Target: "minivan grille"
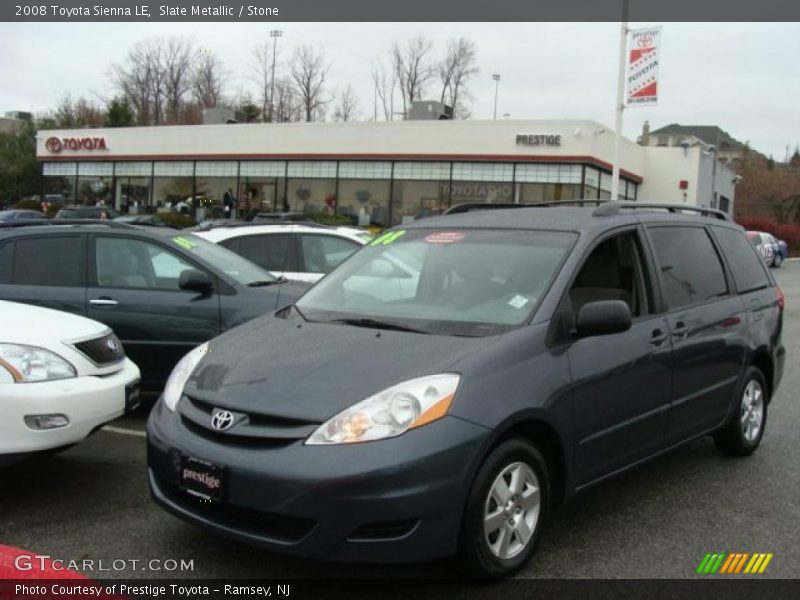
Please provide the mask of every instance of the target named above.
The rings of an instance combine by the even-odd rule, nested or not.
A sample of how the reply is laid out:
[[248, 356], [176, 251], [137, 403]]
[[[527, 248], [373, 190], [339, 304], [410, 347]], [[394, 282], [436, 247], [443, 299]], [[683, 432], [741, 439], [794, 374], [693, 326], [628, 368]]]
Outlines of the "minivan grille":
[[111, 333], [102, 337], [81, 342], [74, 344], [74, 347], [96, 365], [100, 366], [104, 366], [116, 363], [124, 359], [125, 355], [124, 349], [121, 343], [115, 334]]
[[297, 440], [305, 439], [315, 431], [319, 423], [306, 420], [291, 418], [259, 412], [245, 412], [228, 409], [234, 416], [234, 423], [230, 428], [220, 431], [212, 427], [212, 415], [217, 405], [192, 397], [184, 396], [178, 407], [181, 418], [186, 427], [204, 438], [222, 442], [248, 446], [260, 446], [275, 447], [289, 444]]

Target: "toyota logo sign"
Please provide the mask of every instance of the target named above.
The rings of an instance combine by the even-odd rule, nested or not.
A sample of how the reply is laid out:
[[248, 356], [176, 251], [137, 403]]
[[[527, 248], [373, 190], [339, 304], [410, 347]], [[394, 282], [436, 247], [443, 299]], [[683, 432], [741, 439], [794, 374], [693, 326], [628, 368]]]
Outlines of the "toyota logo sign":
[[219, 431], [223, 431], [231, 427], [234, 421], [234, 417], [231, 412], [223, 410], [215, 409], [211, 418], [211, 424], [214, 429]]
[[106, 340], [105, 344], [109, 351], [110, 351], [115, 354], [119, 352], [119, 348], [117, 343], [116, 341], [112, 339], [107, 339], [109, 340]]
[[63, 145], [60, 139], [56, 137], [49, 137], [45, 142], [45, 146], [48, 151], [52, 153], [59, 153], [63, 149]]

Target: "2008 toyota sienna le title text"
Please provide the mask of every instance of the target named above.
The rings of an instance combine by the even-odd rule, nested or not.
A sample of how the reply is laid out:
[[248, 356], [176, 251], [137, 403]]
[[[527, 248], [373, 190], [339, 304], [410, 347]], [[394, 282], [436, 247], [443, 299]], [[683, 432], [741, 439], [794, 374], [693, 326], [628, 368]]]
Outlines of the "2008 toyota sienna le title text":
[[188, 354], [175, 369], [148, 422], [149, 481], [154, 500], [179, 517], [240, 540], [294, 555], [360, 561], [416, 561], [456, 555], [474, 573], [497, 577], [517, 570], [532, 554], [549, 509], [587, 487], [699, 436], [712, 434], [722, 452], [743, 457], [756, 449], [765, 431], [768, 408], [783, 371], [783, 295], [740, 228], [715, 211], [608, 202], [592, 206], [533, 206], [436, 217], [390, 230], [355, 254], [291, 306], [230, 331]]

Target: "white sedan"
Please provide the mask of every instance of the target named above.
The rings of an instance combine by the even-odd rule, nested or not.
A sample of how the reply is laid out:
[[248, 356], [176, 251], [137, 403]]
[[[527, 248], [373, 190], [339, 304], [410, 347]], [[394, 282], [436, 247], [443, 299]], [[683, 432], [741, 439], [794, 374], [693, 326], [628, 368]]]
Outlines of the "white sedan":
[[229, 227], [216, 227], [210, 230], [194, 232], [198, 236], [223, 246], [257, 264], [277, 276], [292, 280], [314, 283], [336, 267], [362, 246], [372, 240], [372, 235], [366, 231], [350, 227], [332, 227], [310, 223], [269, 223], [243, 224], [234, 221]]
[[138, 405], [139, 368], [126, 357], [121, 344], [108, 327], [95, 321], [67, 313], [18, 303], [0, 301], [0, 404], [2, 411], [0, 422], [0, 463], [9, 463], [35, 452], [58, 449], [77, 443], [104, 424], [115, 419]]

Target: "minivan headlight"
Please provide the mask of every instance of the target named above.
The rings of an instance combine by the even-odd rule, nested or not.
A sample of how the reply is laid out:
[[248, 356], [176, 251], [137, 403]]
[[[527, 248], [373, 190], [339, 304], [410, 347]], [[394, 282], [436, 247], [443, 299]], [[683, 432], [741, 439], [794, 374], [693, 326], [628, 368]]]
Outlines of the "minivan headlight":
[[40, 347], [17, 344], [0, 343], [0, 366], [10, 373], [15, 382], [36, 382], [70, 378], [77, 377], [77, 372], [73, 365], [63, 358], [55, 353]]
[[305, 444], [314, 445], [343, 444], [379, 440], [398, 436], [410, 429], [432, 422], [445, 416], [451, 405], [461, 377], [456, 374], [440, 374], [409, 380], [389, 388], [362, 401], [336, 415], [320, 426], [307, 440]]
[[189, 378], [198, 364], [208, 351], [209, 344], [207, 342], [193, 349], [180, 360], [174, 368], [165, 386], [163, 396], [165, 405], [170, 411], [174, 411], [177, 404], [183, 392], [184, 387]]

